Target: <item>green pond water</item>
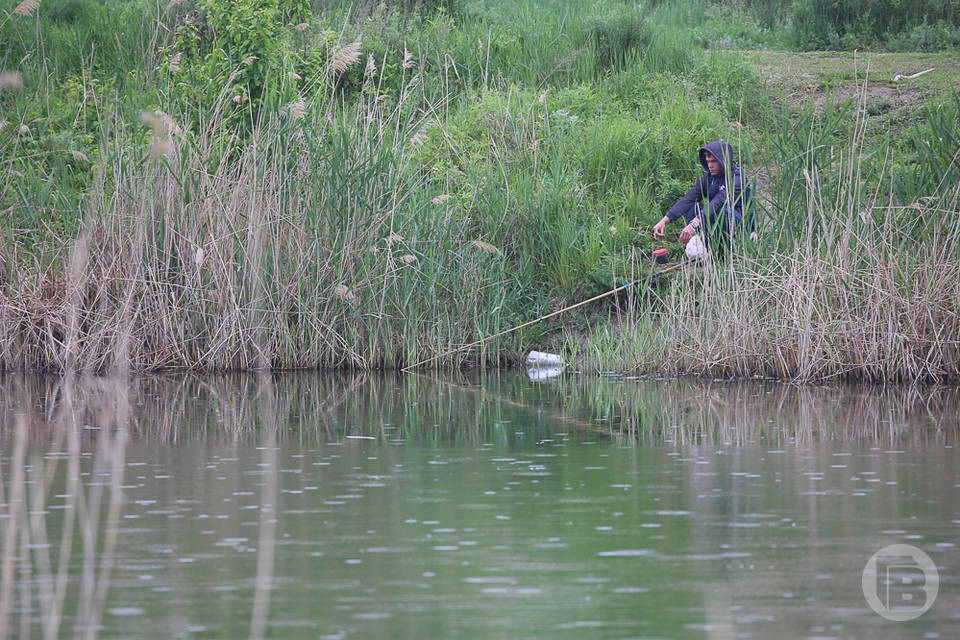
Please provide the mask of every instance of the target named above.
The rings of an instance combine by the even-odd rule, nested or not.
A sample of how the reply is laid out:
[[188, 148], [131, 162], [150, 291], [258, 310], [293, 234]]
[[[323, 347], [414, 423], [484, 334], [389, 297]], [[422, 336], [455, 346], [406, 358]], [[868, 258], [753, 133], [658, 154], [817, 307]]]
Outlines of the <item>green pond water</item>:
[[[0, 377], [0, 638], [807, 638], [960, 638], [960, 468], [955, 447], [960, 426], [960, 393], [955, 389], [902, 390], [564, 376], [535, 382], [520, 372], [478, 377], [298, 375], [97, 379]], [[929, 557], [882, 554], [864, 579], [870, 557], [890, 544], [910, 545]], [[920, 613], [899, 623], [882, 614]]]

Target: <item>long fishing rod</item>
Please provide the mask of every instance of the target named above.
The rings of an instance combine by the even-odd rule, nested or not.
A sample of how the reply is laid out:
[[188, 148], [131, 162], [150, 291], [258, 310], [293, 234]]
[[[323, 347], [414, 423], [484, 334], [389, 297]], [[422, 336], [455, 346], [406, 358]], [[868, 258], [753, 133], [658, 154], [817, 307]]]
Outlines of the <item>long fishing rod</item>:
[[606, 292], [537, 318], [492, 335], [415, 363], [402, 368], [402, 373], [433, 361], [456, 353], [469, 348], [481, 345], [486, 342], [493, 339], [532, 325], [574, 309], [581, 307], [627, 289], [641, 283], [649, 282], [653, 277], [665, 274], [676, 270], [683, 266], [681, 262], [656, 272], [651, 273], [648, 277], [619, 286]]

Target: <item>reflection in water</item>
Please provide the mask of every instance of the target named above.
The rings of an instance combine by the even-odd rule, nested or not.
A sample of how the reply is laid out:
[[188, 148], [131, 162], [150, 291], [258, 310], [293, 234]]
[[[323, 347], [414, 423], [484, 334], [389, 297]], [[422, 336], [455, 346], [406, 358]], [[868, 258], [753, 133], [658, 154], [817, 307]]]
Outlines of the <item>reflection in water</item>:
[[260, 504], [260, 513], [257, 560], [257, 567], [250, 633], [249, 638], [259, 640], [265, 637], [274, 572], [274, 557], [276, 540], [277, 508], [279, 495], [278, 480], [277, 432], [280, 424], [276, 412], [275, 392], [271, 379], [265, 374], [259, 374], [257, 378], [258, 388], [258, 398], [261, 408], [263, 435], [261, 448], [262, 454], [260, 466], [264, 475]]
[[[78, 637], [96, 637], [100, 628], [114, 561], [122, 499], [121, 492], [127, 436], [125, 425], [129, 422], [128, 386], [121, 382], [97, 382], [97, 387], [112, 396], [112, 402], [89, 408], [77, 400], [73, 378], [58, 381], [53, 400], [48, 406], [34, 405], [47, 417], [41, 430], [48, 439], [46, 450], [28, 449], [28, 441], [37, 425], [23, 410], [31, 405], [29, 394], [3, 405], [9, 408], [2, 417], [4, 450], [12, 438], [11, 457], [3, 461], [10, 471], [0, 486], [3, 528], [2, 581], [0, 585], [0, 638], [10, 637], [16, 630], [21, 638], [29, 637], [32, 624], [38, 620], [45, 638], [57, 638], [60, 634], [70, 578], [80, 566], [72, 629]], [[81, 458], [92, 456], [80, 446], [82, 430], [99, 430], [93, 449], [91, 471], [81, 474]], [[89, 409], [97, 413], [96, 428], [78, 418]], [[81, 549], [74, 558], [75, 531], [79, 533]], [[63, 487], [63, 493], [51, 497], [52, 487]], [[93, 479], [82, 483], [81, 475], [90, 475]], [[51, 498], [64, 500], [62, 504], [52, 504]], [[7, 485], [9, 494], [2, 492]]]
[[[257, 441], [265, 425], [277, 426], [277, 441], [322, 442], [357, 434], [381, 439], [470, 445], [515, 439], [515, 434], [502, 428], [504, 415], [521, 414], [525, 424], [547, 431], [562, 426], [627, 444], [749, 443], [763, 441], [784, 444], [804, 444], [827, 440], [909, 444], [922, 447], [953, 442], [960, 413], [957, 388], [802, 387], [766, 382], [707, 382], [675, 380], [588, 379], [567, 375], [543, 385], [514, 374], [493, 373], [485, 376], [448, 378], [290, 374], [265, 377], [234, 375], [213, 376], [139, 377], [123, 383], [97, 378], [74, 380], [8, 376], [0, 379], [0, 441], [9, 440], [16, 415], [23, 415], [29, 424], [29, 438], [36, 442], [58, 442], [71, 424], [83, 426], [75, 436], [86, 446], [109, 424], [117, 423], [123, 398], [125, 428], [133, 441], [157, 443], [210, 442], [234, 444]], [[271, 408], [264, 409], [265, 388], [270, 390]]]
[[[517, 375], [435, 378], [266, 374], [257, 376], [143, 377], [131, 379], [14, 377], [0, 379], [0, 637], [203, 636], [270, 638], [280, 626], [303, 627], [306, 637], [445, 636], [577, 637], [668, 636], [723, 638], [776, 629], [782, 637], [846, 636], [868, 627], [872, 637], [894, 637], [837, 575], [855, 577], [870, 553], [891, 540], [926, 544], [939, 563], [952, 552], [960, 516], [953, 450], [959, 425], [957, 389], [895, 391], [864, 388], [559, 377], [542, 384]], [[944, 566], [940, 612], [958, 606], [954, 579]], [[933, 610], [920, 620], [931, 633], [939, 632], [948, 615]], [[842, 629], [845, 615], [857, 623]]]
[[526, 374], [529, 380], [536, 382], [550, 380], [558, 377], [562, 375], [564, 371], [562, 367], [534, 367], [526, 369]]

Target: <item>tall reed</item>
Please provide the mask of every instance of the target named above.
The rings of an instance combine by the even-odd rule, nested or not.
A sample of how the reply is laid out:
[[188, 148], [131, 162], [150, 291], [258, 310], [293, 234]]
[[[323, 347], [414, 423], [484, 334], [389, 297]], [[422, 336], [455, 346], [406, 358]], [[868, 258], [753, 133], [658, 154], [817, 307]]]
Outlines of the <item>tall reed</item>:
[[862, 94], [853, 112], [855, 134], [847, 147], [830, 143], [830, 130], [840, 121], [827, 115], [824, 131], [810, 114], [785, 127], [781, 139], [781, 167], [773, 214], [761, 236], [762, 247], [743, 242], [740, 254], [679, 279], [662, 293], [657, 303], [625, 318], [623, 335], [599, 334], [583, 357], [594, 367], [726, 377], [768, 376], [800, 382], [836, 378], [882, 381], [960, 380], [960, 186], [945, 179], [954, 173], [960, 157], [956, 149], [930, 166], [937, 168], [939, 188], [902, 204], [893, 198], [900, 168], [895, 162], [896, 149], [890, 149], [868, 180], [868, 154], [863, 145], [865, 99]]
[[[802, 379], [839, 375], [915, 378], [949, 374], [953, 351], [951, 289], [918, 284], [921, 257], [940, 279], [952, 277], [954, 240], [944, 223], [956, 206], [955, 114], [930, 110], [931, 145], [922, 126], [883, 163], [863, 144], [862, 113], [853, 146], [842, 149], [836, 141], [845, 113], [829, 110], [820, 118], [770, 113], [758, 76], [738, 57], [722, 51], [747, 23], [741, 4], [657, 3], [653, 11], [610, 2], [596, 5], [556, 0], [545, 3], [446, 3], [444, 11], [398, 12], [369, 4], [325, 3], [322, 12], [286, 31], [258, 103], [239, 86], [250, 57], [223, 56], [214, 80], [156, 53], [164, 31], [139, 4], [119, 16], [130, 29], [116, 41], [115, 60], [77, 58], [69, 51], [28, 58], [20, 81], [31, 91], [3, 92], [0, 161], [12, 169], [0, 178], [0, 207], [11, 219], [0, 244], [0, 370], [112, 370], [280, 368], [388, 368], [439, 354], [639, 277], [652, 244], [649, 228], [695, 177], [694, 149], [714, 138], [737, 136], [745, 165], [773, 164], [771, 214], [761, 243], [776, 249], [749, 253], [633, 312], [623, 311], [587, 341], [581, 317], [566, 341], [590, 366], [631, 370], [766, 373]], [[99, 6], [70, 24], [51, 25], [49, 15], [13, 16], [1, 28], [17, 37], [18, 52], [75, 37], [111, 41], [110, 12]], [[899, 287], [917, 285], [932, 320], [915, 334], [934, 331], [929, 367], [878, 305], [915, 304]], [[515, 361], [527, 347], [553, 348], [552, 324], [440, 361], [443, 367]], [[874, 322], [889, 344], [857, 350], [850, 325]], [[871, 298], [889, 265], [896, 265], [892, 297]], [[56, 104], [68, 93], [61, 116], [34, 117], [39, 103]], [[61, 128], [85, 143], [84, 151], [58, 142]], [[161, 13], [171, 29], [186, 7]], [[136, 116], [142, 103], [152, 104], [138, 130]], [[768, 140], [766, 126], [791, 122]], [[132, 42], [148, 52], [137, 66]], [[430, 10], [439, 3], [406, 3]]]
[[411, 117], [403, 101], [420, 80], [411, 78], [399, 100], [388, 105], [375, 90], [376, 73], [369, 72], [361, 99], [352, 106], [341, 106], [326, 76], [313, 86], [313, 95], [262, 118], [248, 137], [231, 136], [224, 128], [222, 115], [200, 123], [191, 133], [162, 111], [143, 115], [151, 131], [150, 159], [138, 148], [119, 144], [110, 150], [112, 165], [95, 185], [81, 235], [71, 253], [67, 273], [5, 295], [0, 324], [0, 369], [143, 370], [162, 368], [242, 369], [325, 367], [379, 368], [448, 349], [468, 336], [500, 329], [512, 314], [502, 252], [476, 235], [477, 228], [438, 187], [429, 188], [408, 164], [432, 115]]

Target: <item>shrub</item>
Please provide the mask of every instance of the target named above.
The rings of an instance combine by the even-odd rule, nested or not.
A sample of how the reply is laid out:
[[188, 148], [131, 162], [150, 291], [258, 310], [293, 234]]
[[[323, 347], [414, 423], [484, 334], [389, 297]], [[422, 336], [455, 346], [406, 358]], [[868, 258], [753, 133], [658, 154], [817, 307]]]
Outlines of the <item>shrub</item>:
[[889, 36], [887, 48], [897, 51], [934, 51], [960, 48], [960, 25], [952, 25], [943, 20], [933, 23], [925, 22], [914, 27], [910, 30]]
[[173, 97], [188, 105], [198, 105], [201, 111], [209, 109], [226, 97], [249, 113], [257, 113], [265, 102], [277, 105], [283, 102], [279, 93], [285, 90], [288, 101], [296, 92], [296, 79], [289, 74], [280, 74], [280, 81], [272, 80], [272, 75], [283, 69], [286, 57], [290, 50], [290, 27], [307, 19], [310, 14], [309, 0], [285, 2], [278, 0], [200, 0], [199, 4], [186, 14], [177, 27], [175, 41], [164, 62], [164, 68], [171, 81], [180, 73], [189, 78], [188, 83], [177, 82]]
[[796, 0], [791, 7], [788, 16], [794, 28], [792, 32], [793, 45], [802, 49], [847, 48], [880, 45], [893, 34], [908, 32], [920, 25], [942, 21], [954, 26], [960, 26], [960, 0]]
[[622, 68], [632, 52], [643, 50], [650, 44], [652, 37], [652, 29], [644, 19], [641, 7], [624, 5], [615, 9], [608, 14], [596, 17], [589, 24], [586, 32], [596, 48], [596, 62], [598, 69], [615, 69]]

